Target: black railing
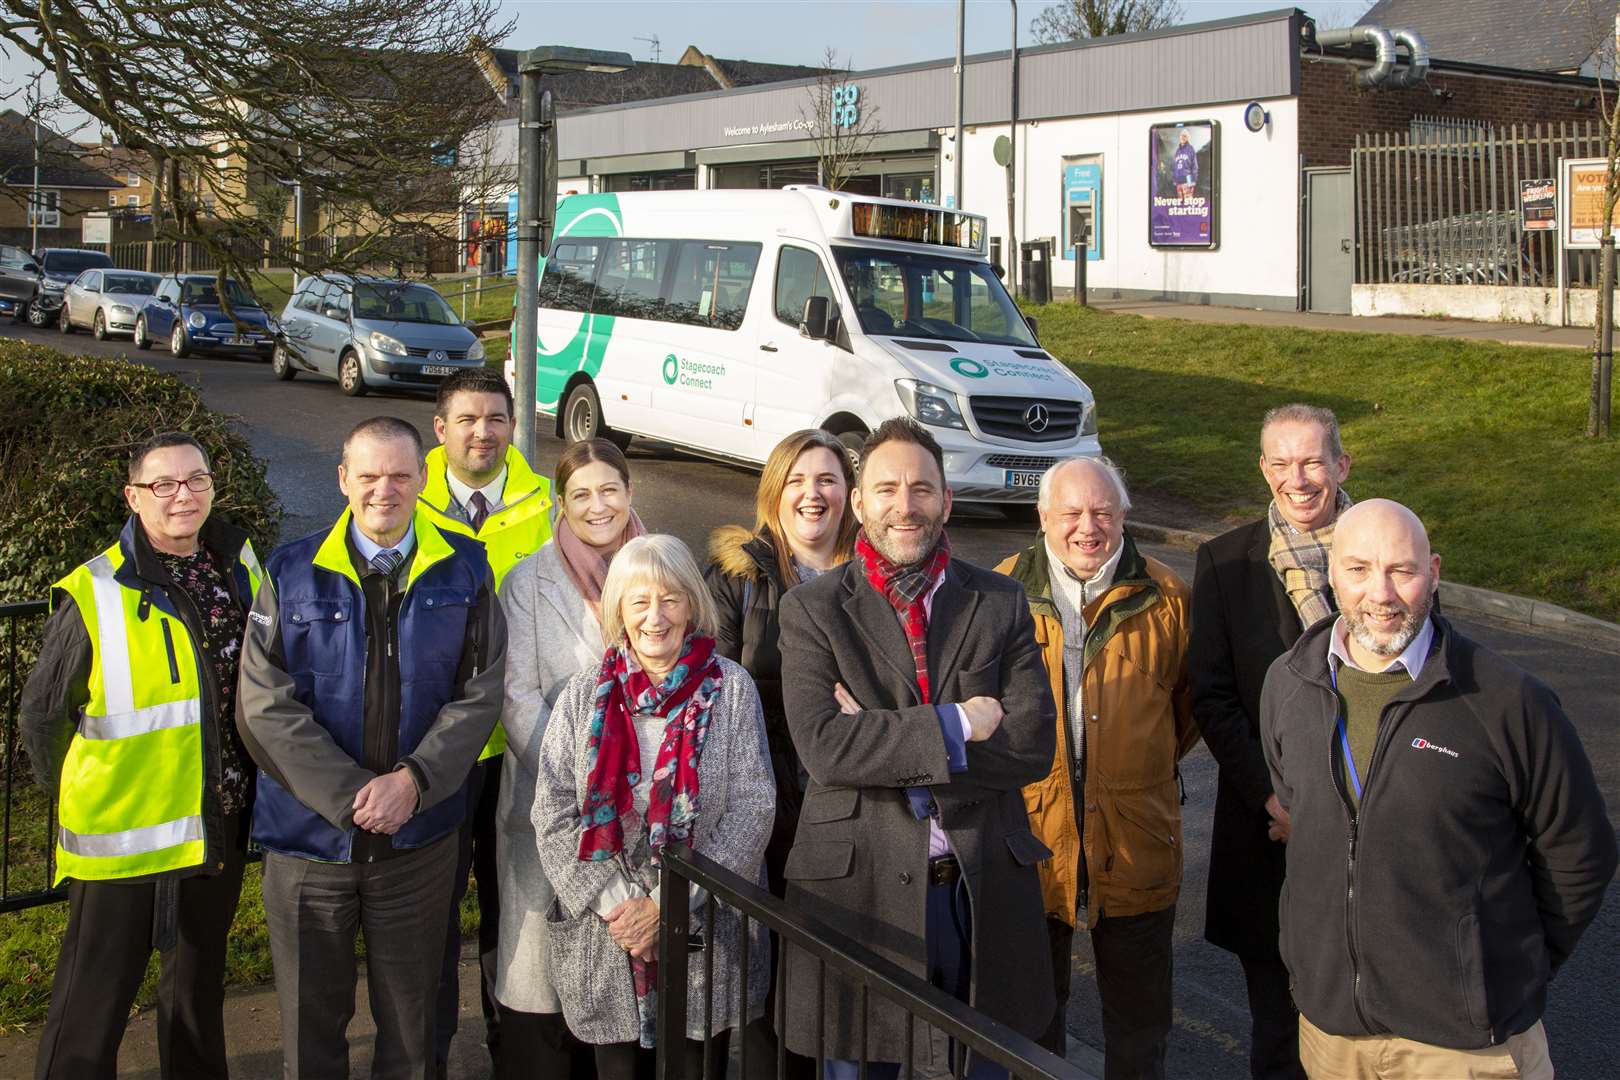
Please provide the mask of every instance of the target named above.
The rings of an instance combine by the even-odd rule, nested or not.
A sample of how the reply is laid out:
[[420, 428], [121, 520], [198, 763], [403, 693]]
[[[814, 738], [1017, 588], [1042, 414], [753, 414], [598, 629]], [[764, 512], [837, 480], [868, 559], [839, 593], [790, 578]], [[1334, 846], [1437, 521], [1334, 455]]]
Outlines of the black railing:
[[[821, 972], [815, 1004], [820, 1032], [826, 1032], [826, 977], [829, 967], [859, 985], [862, 1053], [858, 1073], [865, 1080], [869, 1061], [892, 1061], [899, 1050], [901, 1080], [914, 1076], [913, 1022], [908, 1021], [904, 1048], [879, 1047], [875, 1058], [869, 1054], [865, 1036], [869, 997], [874, 995], [900, 1007], [912, 1019], [925, 1023], [962, 1047], [1026, 1080], [1096, 1080], [1093, 1076], [819, 922], [789, 907], [785, 902], [691, 849], [672, 845], [664, 850], [660, 894], [657, 1006], [657, 1080], [701, 1080], [683, 1076], [685, 1056], [678, 1050], [687, 1032], [690, 908], [689, 883], [708, 890], [710, 904], [720, 903], [736, 912], [741, 919], [739, 1017], [717, 1018], [712, 1013], [712, 949], [704, 949], [707, 1036], [704, 1040], [704, 1075], [709, 1075], [713, 1037], [735, 1022], [738, 1034], [730, 1042], [740, 1056], [738, 1074], [748, 1076], [747, 1041], [740, 1034], [748, 1019], [750, 928], [755, 921], [820, 960]], [[784, 963], [777, 964], [774, 1024], [778, 1032], [785, 1030], [788, 1010]], [[786, 1076], [785, 1041], [778, 1038], [775, 1073], [779, 1079]], [[959, 1080], [965, 1075], [967, 1054], [953, 1054], [952, 1073]], [[825, 1076], [825, 1048], [818, 1039], [817, 1076]]]
[[32, 667], [44, 618], [50, 609], [46, 600], [0, 604], [0, 701], [3, 706], [3, 726], [0, 730], [0, 752], [3, 756], [3, 808], [0, 812], [0, 914], [64, 900], [65, 892], [53, 890], [55, 817], [54, 801], [36, 784], [19, 745], [18, 708], [22, 685]]

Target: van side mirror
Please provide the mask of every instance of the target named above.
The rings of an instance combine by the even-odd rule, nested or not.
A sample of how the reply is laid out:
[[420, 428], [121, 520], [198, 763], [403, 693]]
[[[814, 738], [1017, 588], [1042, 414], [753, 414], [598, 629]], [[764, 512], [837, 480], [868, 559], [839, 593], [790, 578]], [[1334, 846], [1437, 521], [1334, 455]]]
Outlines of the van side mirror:
[[1036, 338], [1038, 344], [1038, 321], [1036, 317], [1032, 316], [1025, 316], [1025, 321], [1032, 337]]
[[477, 320], [471, 319], [467, 319], [463, 321], [463, 325], [468, 329], [477, 332], [479, 324]]
[[811, 296], [806, 301], [800, 331], [802, 335], [814, 340], [830, 340], [830, 300], [824, 296]]

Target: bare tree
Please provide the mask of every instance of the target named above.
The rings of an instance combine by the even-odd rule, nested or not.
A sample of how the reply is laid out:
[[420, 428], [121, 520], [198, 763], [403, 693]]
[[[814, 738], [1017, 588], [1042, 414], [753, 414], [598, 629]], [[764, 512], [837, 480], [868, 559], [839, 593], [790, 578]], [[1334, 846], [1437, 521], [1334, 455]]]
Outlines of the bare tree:
[[807, 86], [806, 99], [800, 108], [799, 125], [814, 146], [821, 183], [830, 189], [839, 190], [857, 172], [859, 159], [866, 154], [879, 132], [878, 109], [867, 106], [847, 64], [840, 66], [836, 51], [829, 47], [824, 53], [821, 71], [815, 82]]
[[[511, 153], [504, 152], [495, 126], [491, 124], [474, 131], [463, 140], [458, 163], [458, 175], [463, 221], [474, 218], [479, 222], [477, 272], [475, 280], [475, 295], [481, 304], [484, 278], [488, 271], [488, 265], [496, 246], [484, 224], [489, 220], [489, 210], [492, 205], [504, 205], [506, 196], [517, 188], [516, 164]], [[463, 291], [463, 309], [465, 313], [466, 299]], [[467, 238], [470, 243], [475, 238], [469, 234]]]
[[1063, 0], [1047, 7], [1033, 22], [1032, 29], [1038, 42], [1049, 43], [1108, 36], [1164, 28], [1178, 23], [1185, 15], [1179, 0]]
[[1615, 239], [1613, 229], [1614, 210], [1620, 199], [1620, 92], [1616, 85], [1618, 20], [1613, 34], [1607, 31], [1612, 10], [1599, 12], [1589, 0], [1584, 0], [1583, 12], [1594, 47], [1589, 63], [1593, 67], [1598, 90], [1600, 126], [1604, 148], [1605, 170], [1596, 316], [1594, 320], [1593, 354], [1586, 435], [1590, 438], [1608, 438], [1611, 432], [1613, 305]]
[[496, 0], [90, 0], [1, 0], [0, 42], [55, 73], [61, 96], [96, 120], [124, 146], [149, 152], [160, 165], [161, 206], [154, 214], [154, 236], [213, 256], [223, 276], [256, 268], [263, 243], [281, 228], [255, 214], [262, 184], [296, 183], [322, 212], [326, 231], [344, 243], [307, 244], [291, 258], [295, 269], [346, 269], [414, 257], [426, 244], [455, 232], [454, 154], [463, 136], [493, 118], [502, 105], [474, 65], [475, 52], [502, 39], [511, 26], [496, 26]]

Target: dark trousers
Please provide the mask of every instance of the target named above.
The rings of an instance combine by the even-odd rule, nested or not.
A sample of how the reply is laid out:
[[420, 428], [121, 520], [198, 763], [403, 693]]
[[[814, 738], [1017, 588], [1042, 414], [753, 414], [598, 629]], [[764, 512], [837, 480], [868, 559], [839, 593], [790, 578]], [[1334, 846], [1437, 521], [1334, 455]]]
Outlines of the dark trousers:
[[[770, 936], [772, 953], [771, 984], [766, 996], [764, 1016], [747, 1023], [741, 1034], [746, 1052], [746, 1072], [742, 1080], [778, 1080], [777, 1065], [779, 1038], [776, 1024], [778, 983], [782, 962], [781, 939], [773, 932]], [[782, 1048], [786, 1068], [780, 1080], [814, 1080], [816, 1060]]]
[[[655, 1080], [657, 1050], [641, 1048], [637, 1042], [598, 1044], [593, 1048], [598, 1080]], [[704, 1044], [698, 1040], [682, 1040], [680, 1052], [684, 1055], [683, 1076], [689, 1080], [724, 1080], [727, 1071], [730, 1030], [711, 1036], [710, 1068], [706, 1074], [703, 1070]]]
[[1299, 1057], [1298, 1014], [1291, 996], [1289, 974], [1281, 959], [1276, 957], [1262, 958], [1240, 957], [1245, 975], [1251, 1016], [1251, 1038], [1250, 1067], [1253, 1080], [1307, 1080]]
[[[1105, 1080], [1164, 1080], [1169, 1033], [1172, 1025], [1172, 952], [1175, 909], [1173, 905], [1165, 910], [1132, 916], [1102, 918], [1091, 932], [1102, 1015], [1105, 1058]], [[1058, 1055], [1066, 1054], [1065, 1020], [1071, 984], [1074, 929], [1061, 920], [1047, 918], [1058, 1007], [1051, 1026], [1039, 1042]]]
[[263, 895], [282, 1024], [284, 1080], [322, 1080], [349, 1075], [347, 1029], [356, 1007], [357, 963], [354, 949], [357, 932], [365, 938], [370, 1005], [377, 1025], [372, 1080], [422, 1080], [431, 1075], [435, 1000], [445, 940], [444, 930], [457, 854], [457, 839], [453, 833], [425, 847], [372, 863], [333, 864], [266, 852]]
[[155, 944], [154, 930], [161, 890], [174, 905], [177, 922], [175, 944], [161, 952], [157, 1029], [162, 1080], [217, 1080], [228, 1075], [223, 1014], [226, 939], [240, 896], [244, 865], [243, 821], [235, 814], [225, 820], [223, 868], [210, 876], [196, 876], [164, 883], [70, 882], [69, 917], [58, 958], [47, 1017], [37, 1051], [36, 1080], [114, 1080], [121, 1038]]
[[[525, 1013], [498, 1004], [503, 1051], [495, 1060], [495, 1080], [595, 1080], [596, 1072], [593, 1048], [579, 1041], [567, 1028], [562, 1013]], [[695, 1074], [688, 1072], [688, 1076], [696, 1080]]]
[[[970, 1000], [972, 923], [970, 902], [965, 881], [929, 886], [926, 902], [925, 944], [928, 982], [965, 1003]], [[965, 1080], [1006, 1080], [1007, 1070], [992, 1062], [971, 1056]], [[828, 1058], [825, 1063], [824, 1080], [859, 1080], [859, 1063], [853, 1060]], [[867, 1062], [867, 1080], [898, 1080], [901, 1064], [895, 1062]], [[953, 1041], [949, 1051], [954, 1070], [957, 1054], [963, 1051]]]
[[460, 907], [467, 890], [469, 866], [478, 885], [480, 996], [486, 1027], [486, 1043], [494, 1063], [499, 1062], [502, 1031], [499, 1010], [491, 993], [499, 928], [499, 899], [496, 862], [496, 815], [503, 759], [498, 755], [474, 766], [469, 775], [466, 794], [468, 801], [467, 815], [459, 834], [459, 849], [443, 964], [436, 1005], [434, 1048], [436, 1061], [441, 1067], [448, 1061], [450, 1044], [459, 1026], [459, 963], [461, 948]]

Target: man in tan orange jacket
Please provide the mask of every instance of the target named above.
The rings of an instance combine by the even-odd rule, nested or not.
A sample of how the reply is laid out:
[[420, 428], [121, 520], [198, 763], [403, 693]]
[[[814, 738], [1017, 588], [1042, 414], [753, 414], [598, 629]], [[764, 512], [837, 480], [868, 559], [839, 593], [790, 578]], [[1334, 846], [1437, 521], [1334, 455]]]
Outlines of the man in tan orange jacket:
[[1076, 459], [1055, 465], [1042, 479], [1039, 500], [1042, 533], [1035, 544], [996, 568], [1024, 584], [1058, 711], [1057, 749], [1050, 774], [1023, 791], [1033, 831], [1055, 854], [1039, 865], [1059, 1006], [1042, 1043], [1059, 1055], [1065, 1052], [1065, 1017], [1076, 925], [1091, 930], [1101, 1000], [1107, 1077], [1163, 1078], [1172, 1013], [1172, 933], [1183, 865], [1178, 761], [1196, 741], [1186, 669], [1190, 590], [1166, 565], [1140, 554], [1124, 526], [1130, 500], [1119, 472], [1107, 459]]

